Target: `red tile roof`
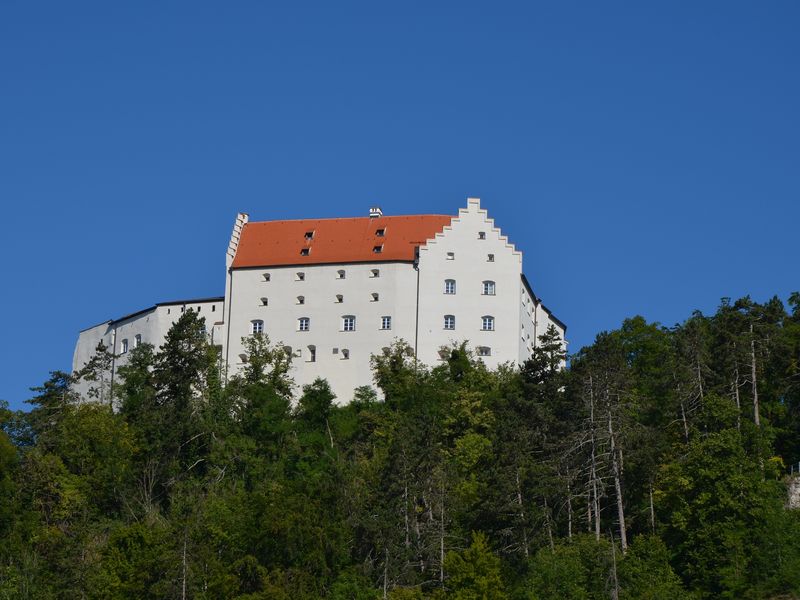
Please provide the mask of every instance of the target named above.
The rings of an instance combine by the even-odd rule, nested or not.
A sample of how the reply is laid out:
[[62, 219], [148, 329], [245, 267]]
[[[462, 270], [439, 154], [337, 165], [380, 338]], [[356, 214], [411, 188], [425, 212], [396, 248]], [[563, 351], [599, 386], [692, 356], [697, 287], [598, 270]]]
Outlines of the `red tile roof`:
[[[450, 223], [453, 217], [445, 215], [415, 215], [411, 216], [392, 216], [281, 221], [249, 222], [244, 226], [232, 267], [237, 268], [313, 264], [328, 264], [385, 261], [414, 261], [414, 248], [423, 244]], [[379, 229], [384, 229], [384, 237], [376, 235]], [[313, 232], [313, 239], [306, 239], [307, 232]], [[380, 246], [381, 252], [374, 251]]]

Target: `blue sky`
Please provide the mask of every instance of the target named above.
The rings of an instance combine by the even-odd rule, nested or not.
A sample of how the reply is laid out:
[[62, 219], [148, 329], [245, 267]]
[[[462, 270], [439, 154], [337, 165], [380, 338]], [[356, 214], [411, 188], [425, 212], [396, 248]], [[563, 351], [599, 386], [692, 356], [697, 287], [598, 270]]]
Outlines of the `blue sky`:
[[0, 352], [0, 398], [19, 408], [52, 369], [69, 369], [78, 330], [163, 300], [223, 294], [224, 252], [236, 212], [245, 211], [255, 220], [366, 215], [369, 205], [380, 204], [386, 214], [453, 213], [475, 194], [524, 254], [525, 271], [538, 294], [568, 325], [572, 351], [635, 313], [671, 325], [697, 309], [712, 312], [722, 297], [750, 294], [759, 301], [800, 289], [797, 235], [800, 214], [800, 4], [795, 2], [321, 3], [210, 2], [63, 3], [8, 1], [0, 4], [0, 174], [3, 343]]

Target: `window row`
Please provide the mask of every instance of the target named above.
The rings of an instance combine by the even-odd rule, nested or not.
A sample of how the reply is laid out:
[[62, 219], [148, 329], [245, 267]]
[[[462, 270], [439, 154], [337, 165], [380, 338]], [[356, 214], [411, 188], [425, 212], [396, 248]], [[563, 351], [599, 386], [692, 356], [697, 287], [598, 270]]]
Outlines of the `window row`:
[[[353, 315], [345, 315], [341, 317], [341, 327], [340, 331], [348, 332], [356, 330], [356, 317]], [[301, 317], [297, 319], [297, 331], [306, 332], [311, 330], [311, 319], [308, 317]], [[264, 333], [264, 320], [257, 319], [251, 321], [251, 334], [260, 334]], [[379, 330], [392, 330], [392, 316], [381, 316], [379, 323]]]
[[[446, 252], [446, 259], [449, 260], [455, 260], [455, 252]], [[487, 254], [487, 262], [495, 262], [495, 255], [490, 253], [491, 254]], [[479, 238], [481, 239], [485, 239], [485, 237], [483, 238]]]
[[[129, 350], [129, 342], [127, 338], [123, 338], [120, 343], [120, 354], [126, 354]], [[134, 336], [133, 348], [136, 348], [140, 346], [142, 342], [142, 337], [139, 333]]]
[[[371, 302], [378, 302], [380, 299], [380, 293], [374, 292], [370, 294]], [[334, 296], [334, 303], [344, 303], [344, 297], [341, 293]], [[296, 297], [296, 305], [305, 305], [305, 296], [300, 295]], [[269, 298], [265, 297], [260, 297], [260, 306], [269, 306]]]
[[[486, 280], [481, 283], [482, 295], [496, 295], [496, 285], [494, 281]], [[456, 294], [456, 280], [452, 279], [446, 279], [444, 282], [444, 294], [448, 295], [452, 295]]]
[[[346, 271], [342, 269], [336, 271], [335, 279], [346, 279]], [[376, 268], [369, 271], [369, 278], [376, 278], [380, 277], [380, 270]], [[305, 281], [305, 272], [296, 272], [294, 277], [295, 281]], [[262, 282], [271, 282], [271, 273], [267, 272], [262, 274]], [[303, 255], [308, 255], [308, 253]]]
[[[353, 315], [345, 315], [341, 317], [341, 327], [340, 331], [347, 332], [356, 331], [356, 317]], [[481, 331], [495, 331], [495, 318], [490, 315], [485, 315], [481, 317]], [[297, 319], [297, 331], [306, 332], [311, 330], [311, 319], [308, 317], [301, 317]], [[444, 315], [443, 320], [443, 328], [446, 330], [456, 330], [456, 317], [453, 315]], [[251, 334], [262, 334], [264, 331], [264, 320], [251, 320]], [[379, 330], [392, 330], [392, 316], [381, 316]], [[123, 341], [127, 344], [127, 340]]]
[[[477, 346], [476, 351], [477, 355], [481, 357], [490, 356], [492, 355], [491, 347], [483, 346]], [[441, 360], [447, 360], [451, 355], [451, 350], [446, 348], [442, 348], [439, 352], [439, 356]]]
[[[295, 350], [290, 346], [284, 346], [283, 349], [288, 356], [297, 357], [304, 357], [306, 362], [316, 362], [317, 356], [317, 347], [314, 345], [309, 345], [305, 348], [305, 352], [301, 347]], [[332, 349], [332, 354], [338, 356], [339, 359], [344, 360], [350, 360], [350, 350], [346, 348], [340, 348], [336, 347]], [[245, 364], [249, 362], [249, 358], [247, 354], [243, 353], [238, 355], [241, 363]]]
[[[481, 316], [481, 331], [495, 331], [495, 318], [489, 315]], [[456, 319], [454, 315], [444, 315], [443, 322], [443, 328], [446, 330], [456, 330]]]

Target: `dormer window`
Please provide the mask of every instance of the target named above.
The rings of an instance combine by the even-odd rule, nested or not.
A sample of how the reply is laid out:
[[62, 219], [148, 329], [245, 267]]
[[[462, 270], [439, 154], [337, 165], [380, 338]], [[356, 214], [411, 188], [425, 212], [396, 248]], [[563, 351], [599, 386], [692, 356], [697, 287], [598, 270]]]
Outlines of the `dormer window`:
[[381, 228], [376, 230], [376, 236], [379, 237], [384, 237], [385, 235], [385, 228]]
[[305, 279], [305, 273], [303, 272], [297, 272], [295, 278], [296, 281], [304, 281]]
[[337, 273], [337, 279], [345, 279], [346, 275], [346, 271], [344, 270], [338, 270]]
[[315, 231], [314, 233], [313, 229], [312, 231], [309, 231], [305, 232], [304, 237], [307, 241], [313, 240]]
[[380, 254], [378, 253], [382, 253], [383, 247], [383, 245], [377, 245], [373, 247], [373, 253]]
[[309, 256], [310, 252], [310, 248], [303, 248], [302, 250], [301, 248], [300, 255], [303, 256]]

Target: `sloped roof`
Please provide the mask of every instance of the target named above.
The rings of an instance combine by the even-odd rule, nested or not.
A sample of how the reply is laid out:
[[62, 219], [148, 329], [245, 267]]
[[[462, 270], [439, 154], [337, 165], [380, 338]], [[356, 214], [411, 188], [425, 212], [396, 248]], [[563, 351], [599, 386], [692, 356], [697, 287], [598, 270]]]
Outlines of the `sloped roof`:
[[[413, 261], [415, 247], [423, 244], [450, 223], [453, 217], [446, 215], [412, 215], [408, 216], [393, 216], [253, 222], [244, 225], [232, 268], [349, 263], [385, 261]], [[383, 236], [377, 235], [379, 230], [385, 231]], [[314, 234], [307, 240], [308, 232]], [[378, 245], [382, 250], [376, 252]]]

